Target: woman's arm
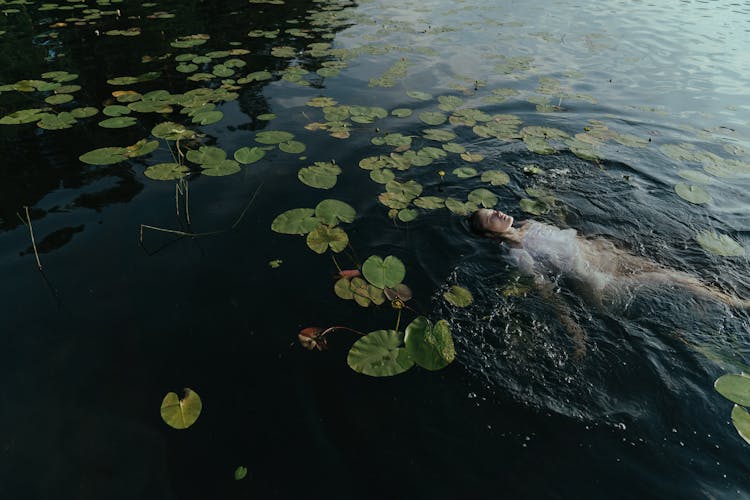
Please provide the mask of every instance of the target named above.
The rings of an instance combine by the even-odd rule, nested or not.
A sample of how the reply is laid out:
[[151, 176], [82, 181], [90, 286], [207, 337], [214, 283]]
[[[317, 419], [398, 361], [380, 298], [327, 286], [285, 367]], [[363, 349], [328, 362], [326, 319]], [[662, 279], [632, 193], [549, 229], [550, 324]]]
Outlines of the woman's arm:
[[536, 276], [535, 282], [542, 298], [543, 298], [552, 305], [561, 324], [565, 327], [575, 344], [574, 355], [576, 359], [582, 358], [586, 353], [586, 334], [584, 330], [572, 316], [569, 308], [560, 296], [554, 289], [552, 283], [540, 276]]

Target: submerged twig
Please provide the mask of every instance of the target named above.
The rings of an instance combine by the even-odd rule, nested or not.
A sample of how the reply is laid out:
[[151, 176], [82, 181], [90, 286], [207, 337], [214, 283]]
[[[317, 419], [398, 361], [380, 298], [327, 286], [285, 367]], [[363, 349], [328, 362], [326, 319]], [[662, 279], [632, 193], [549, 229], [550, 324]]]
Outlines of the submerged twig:
[[25, 223], [29, 229], [32, 246], [36, 260], [38, 268], [41, 272], [42, 266], [40, 260], [35, 242], [34, 232], [33, 231], [33, 227], [31, 223], [28, 206], [24, 206], [26, 218], [26, 222]]
[[173, 234], [181, 236], [198, 237], [216, 235], [235, 229], [244, 217], [247, 211], [257, 195], [262, 186], [262, 183], [256, 190], [236, 220], [229, 228], [205, 232], [194, 232], [177, 230], [159, 227], [143, 224], [140, 225], [139, 234], [139, 240], [140, 244], [143, 244], [143, 229], [146, 229]]

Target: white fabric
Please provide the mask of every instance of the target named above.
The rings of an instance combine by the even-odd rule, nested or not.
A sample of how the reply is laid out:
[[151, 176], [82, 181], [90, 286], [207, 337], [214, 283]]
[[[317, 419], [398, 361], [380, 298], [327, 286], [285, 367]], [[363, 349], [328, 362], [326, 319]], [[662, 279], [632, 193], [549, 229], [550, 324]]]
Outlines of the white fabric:
[[595, 266], [596, 262], [591, 262], [592, 255], [587, 250], [586, 242], [579, 239], [574, 229], [562, 229], [546, 224], [534, 221], [528, 221], [519, 247], [510, 249], [510, 257], [516, 267], [527, 273], [539, 276], [562, 275], [583, 281], [587, 283], [596, 290], [602, 290], [612, 278], [612, 274], [603, 272]]

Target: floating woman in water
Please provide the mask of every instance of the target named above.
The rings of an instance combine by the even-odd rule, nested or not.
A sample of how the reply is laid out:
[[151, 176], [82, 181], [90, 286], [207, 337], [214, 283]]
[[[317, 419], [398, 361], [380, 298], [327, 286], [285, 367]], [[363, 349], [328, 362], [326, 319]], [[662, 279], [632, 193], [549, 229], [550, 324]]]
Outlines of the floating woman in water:
[[[573, 281], [588, 298], [601, 306], [608, 300], [614, 300], [619, 293], [632, 293], [638, 286], [650, 284], [679, 286], [701, 297], [717, 300], [734, 307], [750, 308], [750, 300], [744, 300], [707, 285], [692, 275], [672, 269], [628, 252], [615, 246], [611, 241], [603, 238], [588, 238], [579, 236], [574, 229], [561, 229], [551, 225], [531, 220], [523, 221], [514, 226], [512, 217], [498, 210], [479, 209], [470, 216], [471, 229], [477, 234], [503, 241], [510, 247], [509, 256], [513, 264], [523, 272], [532, 275], [545, 298], [554, 298], [552, 283], [558, 277]], [[568, 329], [577, 345], [577, 355], [585, 352], [584, 333], [557, 300], [554, 304], [561, 321]]]

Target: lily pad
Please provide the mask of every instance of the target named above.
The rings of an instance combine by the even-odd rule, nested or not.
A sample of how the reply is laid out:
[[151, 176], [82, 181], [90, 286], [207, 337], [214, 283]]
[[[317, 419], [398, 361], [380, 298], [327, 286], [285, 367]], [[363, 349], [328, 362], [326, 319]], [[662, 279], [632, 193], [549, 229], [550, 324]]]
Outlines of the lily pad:
[[98, 125], [104, 128], [111, 128], [113, 129], [124, 128], [135, 125], [137, 123], [137, 119], [133, 117], [123, 116], [119, 116], [100, 121]]
[[104, 148], [99, 148], [85, 153], [79, 157], [79, 160], [86, 164], [95, 165], [106, 165], [115, 164], [127, 160], [129, 156], [127, 148], [115, 147], [106, 147]]
[[434, 126], [439, 125], [443, 123], [447, 120], [447, 116], [445, 114], [438, 112], [422, 112], [419, 116], [420, 120], [426, 124]]
[[453, 170], [453, 174], [460, 178], [469, 178], [477, 176], [479, 174], [475, 168], [466, 166], [468, 167], [459, 167]]
[[65, 112], [57, 114], [47, 114], [36, 124], [40, 128], [50, 130], [57, 130], [70, 128], [77, 122], [74, 116], [71, 113]]
[[272, 223], [271, 229], [276, 232], [284, 234], [290, 234], [303, 235], [308, 233], [318, 227], [321, 223], [318, 219], [314, 217], [315, 210], [307, 208], [296, 208], [284, 212], [276, 217]]
[[418, 215], [418, 213], [415, 209], [406, 208], [398, 211], [397, 217], [400, 221], [405, 222], [410, 222], [416, 219]]
[[118, 105], [110, 105], [105, 107], [102, 111], [104, 115], [111, 117], [116, 117], [131, 114], [131, 109], [126, 106]]
[[447, 302], [457, 307], [468, 307], [473, 301], [473, 297], [470, 291], [463, 287], [456, 285], [452, 285], [449, 290], [444, 293], [443, 296]]
[[541, 200], [531, 199], [525, 198], [520, 200], [519, 205], [524, 212], [529, 213], [535, 215], [541, 215], [549, 212], [550, 208], [548, 204]]
[[447, 144], [443, 144], [442, 148], [446, 151], [450, 153], [461, 154], [465, 152], [466, 151], [465, 147], [457, 143], [445, 143]]
[[306, 241], [309, 248], [319, 254], [323, 254], [329, 247], [334, 253], [339, 253], [345, 249], [349, 242], [347, 233], [339, 227], [332, 227], [325, 224], [321, 224], [307, 235]]
[[441, 208], [445, 206], [445, 200], [442, 198], [434, 196], [426, 196], [414, 199], [414, 205], [420, 208], [431, 210]]
[[385, 168], [381, 169], [377, 169], [371, 170], [370, 174], [370, 178], [375, 182], [381, 184], [386, 184], [391, 181], [395, 180], [395, 175], [392, 170]]
[[186, 429], [196, 422], [202, 410], [202, 403], [200, 398], [197, 393], [186, 387], [183, 392], [183, 396], [181, 399], [175, 392], [169, 392], [164, 398], [161, 405], [161, 417], [168, 425], [176, 429]]
[[223, 119], [224, 115], [223, 111], [216, 110], [212, 110], [194, 114], [192, 117], [192, 123], [203, 125], [209, 125], [218, 122]]
[[391, 115], [400, 118], [404, 118], [408, 117], [412, 115], [412, 110], [408, 108], [398, 108], [391, 111]]
[[719, 234], [713, 231], [700, 231], [695, 237], [700, 246], [705, 250], [717, 255], [724, 256], [742, 256], [746, 253], [743, 246], [726, 234]]
[[70, 111], [71, 115], [77, 119], [81, 119], [90, 117], [95, 116], [99, 112], [97, 108], [91, 107], [79, 107], [81, 108], [76, 108]]
[[455, 349], [449, 325], [446, 320], [440, 320], [433, 326], [429, 319], [423, 316], [419, 316], [408, 325], [405, 330], [405, 343], [406, 349], [412, 359], [421, 367], [432, 371], [442, 369], [451, 363], [455, 358]]
[[750, 445], [750, 414], [743, 408], [741, 406], [735, 405], [731, 414], [732, 422], [739, 435]]
[[493, 170], [491, 171], [487, 171], [482, 174], [481, 179], [484, 182], [488, 182], [494, 186], [500, 186], [508, 184], [510, 181], [510, 177], [504, 172], [497, 170]]
[[239, 466], [235, 469], [234, 474], [234, 479], [239, 481], [243, 479], [247, 476], [248, 470], [245, 466]]
[[696, 184], [713, 184], [713, 178], [700, 171], [687, 169], [677, 172], [677, 175], [687, 180]]
[[701, 204], [709, 202], [712, 199], [708, 192], [703, 188], [696, 185], [684, 183], [678, 183], [675, 187], [675, 191], [680, 197], [693, 204]]
[[12, 125], [36, 122], [43, 118], [44, 111], [41, 109], [34, 108], [30, 109], [26, 109], [17, 111], [4, 116], [0, 120], [0, 124], [7, 125]]
[[364, 263], [362, 267], [362, 273], [369, 283], [379, 288], [392, 287], [396, 286], [404, 279], [406, 270], [402, 261], [394, 256], [388, 256], [384, 259], [376, 255], [372, 255]]
[[353, 222], [356, 216], [356, 211], [352, 206], [339, 200], [331, 199], [327, 199], [320, 202], [315, 209], [315, 216], [317, 219], [330, 226], [335, 226], [340, 222], [344, 222], [349, 223]]
[[356, 372], [375, 377], [392, 376], [405, 372], [415, 364], [403, 346], [403, 334], [392, 330], [378, 330], [368, 334], [357, 340], [351, 348], [347, 357], [347, 363]]
[[457, 215], [463, 216], [467, 216], [474, 212], [477, 208], [475, 204], [462, 202], [452, 197], [448, 197], [445, 201], [445, 206], [453, 213]]
[[750, 375], [742, 373], [740, 374], [726, 374], [717, 379], [714, 384], [714, 389], [723, 396], [734, 403], [744, 406], [750, 406]]
[[473, 163], [477, 163], [483, 160], [484, 156], [480, 154], [476, 153], [465, 152], [460, 155], [460, 157], [465, 161]]
[[294, 137], [294, 135], [288, 132], [282, 131], [261, 131], [256, 134], [255, 141], [264, 144], [273, 144], [273, 145], [292, 140]]
[[304, 143], [298, 141], [290, 140], [291, 141], [286, 141], [278, 144], [279, 149], [284, 152], [291, 154], [297, 154], [301, 153], [305, 151], [306, 147]]
[[327, 162], [316, 162], [313, 166], [301, 168], [298, 172], [298, 177], [301, 182], [311, 187], [322, 189], [329, 189], [335, 186], [337, 180], [337, 176], [341, 173], [341, 169], [335, 163]]
[[52, 105], [57, 105], [66, 103], [72, 101], [74, 97], [69, 94], [56, 94], [50, 96], [45, 99], [45, 102]]
[[234, 152], [234, 159], [240, 163], [245, 164], [250, 164], [258, 161], [263, 158], [266, 154], [264, 150], [258, 147], [243, 147]]
[[172, 122], [162, 122], [154, 127], [151, 132], [153, 136], [163, 139], [176, 141], [179, 140], [191, 139], [195, 136], [195, 132], [186, 128], [180, 124]]
[[432, 95], [429, 94], [421, 91], [407, 91], [406, 94], [410, 97], [419, 100], [424, 101], [428, 101], [432, 99]]
[[227, 154], [223, 149], [212, 146], [202, 146], [197, 150], [189, 150], [186, 155], [187, 160], [202, 165], [220, 162], [226, 159]]
[[369, 284], [363, 279], [359, 277], [353, 277], [350, 282], [350, 288], [352, 292], [354, 301], [363, 307], [367, 307], [373, 303], [377, 305], [384, 303], [385, 299], [384, 292], [382, 289], [378, 288], [373, 285]]
[[204, 175], [215, 177], [221, 177], [231, 175], [239, 172], [241, 169], [237, 161], [226, 159], [218, 162], [207, 163], [202, 165], [203, 169], [201, 172]]
[[452, 140], [456, 138], [456, 134], [451, 131], [447, 130], [439, 129], [425, 129], [423, 132], [423, 137], [426, 139], [433, 140], [441, 142], [447, 142]]
[[176, 180], [181, 178], [190, 170], [186, 167], [175, 163], [160, 163], [162, 164], [152, 165], [145, 169], [144, 174], [147, 177], [154, 180]]
[[479, 188], [474, 190], [469, 193], [468, 198], [469, 201], [478, 205], [482, 204], [481, 205], [485, 208], [490, 208], [494, 207], [497, 203], [498, 199], [496, 195], [491, 191], [487, 189], [483, 188]]

